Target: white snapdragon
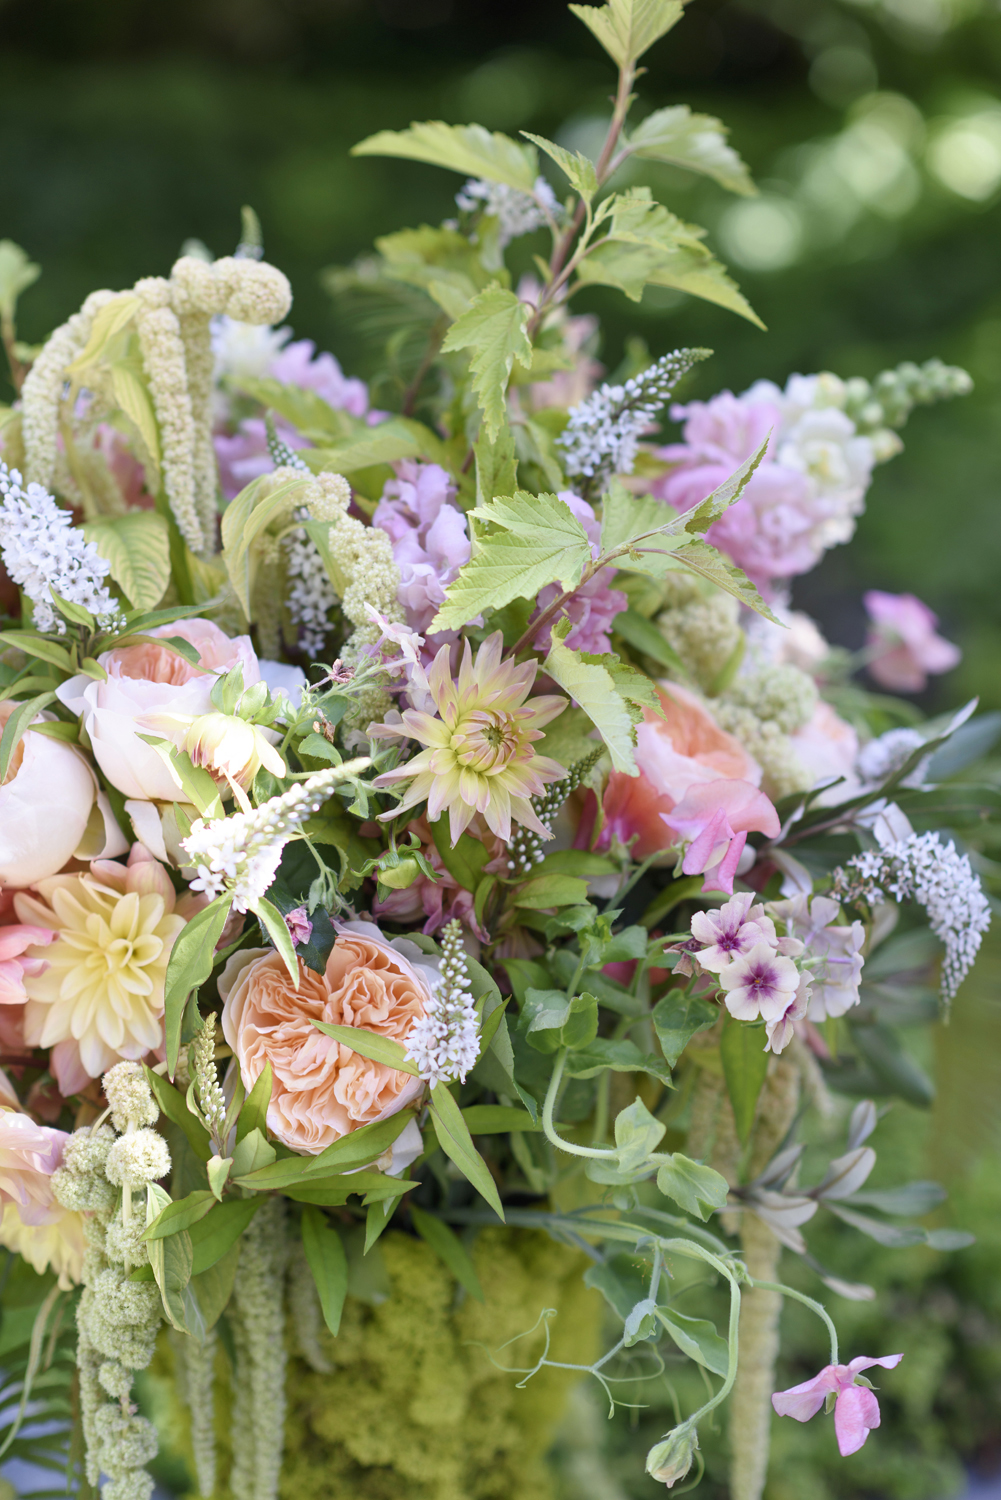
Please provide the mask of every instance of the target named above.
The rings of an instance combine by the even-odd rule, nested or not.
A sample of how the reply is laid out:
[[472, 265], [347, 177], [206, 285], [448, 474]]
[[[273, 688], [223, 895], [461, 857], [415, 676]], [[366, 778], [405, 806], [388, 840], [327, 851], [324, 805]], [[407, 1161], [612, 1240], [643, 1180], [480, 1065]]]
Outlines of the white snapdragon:
[[841, 900], [864, 900], [870, 905], [879, 904], [888, 896], [898, 901], [912, 899], [925, 908], [931, 929], [945, 947], [941, 985], [943, 998], [950, 1002], [973, 963], [990, 922], [990, 909], [978, 877], [972, 870], [968, 856], [960, 855], [951, 840], [944, 846], [938, 834], [912, 834], [877, 851], [867, 851], [850, 860], [846, 869], [836, 870], [833, 894]]
[[640, 438], [684, 374], [698, 361], [708, 356], [709, 351], [702, 349], [681, 349], [661, 357], [646, 370], [618, 385], [606, 383], [585, 400], [570, 410], [568, 424], [559, 440], [564, 456], [564, 466], [568, 475], [592, 478], [632, 472]]
[[111, 567], [79, 528], [73, 526], [71, 517], [39, 483], [23, 484], [21, 474], [0, 461], [0, 550], [7, 573], [32, 602], [34, 627], [44, 632], [65, 633], [66, 624], [53, 605], [51, 591], [89, 611], [106, 628], [114, 626], [119, 618], [119, 606], [102, 582]]
[[239, 812], [207, 823], [199, 817], [192, 825], [190, 834], [180, 842], [198, 873], [189, 886], [194, 891], [201, 891], [211, 900], [229, 889], [236, 912], [251, 910], [274, 881], [284, 846], [302, 823], [321, 807], [333, 785], [344, 777], [345, 767], [330, 767], [249, 812]]
[[534, 196], [505, 184], [479, 179], [469, 179], [455, 196], [456, 205], [465, 212], [481, 212], [498, 220], [498, 245], [503, 249], [511, 240], [535, 231], [548, 223], [543, 204], [553, 219], [559, 215], [559, 205], [552, 187], [544, 177], [538, 176], [534, 185]]
[[418, 1067], [421, 1078], [433, 1083], [447, 1082], [457, 1078], [463, 1083], [479, 1054], [479, 1026], [473, 997], [468, 987], [469, 981], [459, 922], [453, 919], [444, 929], [441, 942], [442, 954], [439, 985], [427, 1006], [425, 1015], [415, 1023], [406, 1039], [406, 1057]]

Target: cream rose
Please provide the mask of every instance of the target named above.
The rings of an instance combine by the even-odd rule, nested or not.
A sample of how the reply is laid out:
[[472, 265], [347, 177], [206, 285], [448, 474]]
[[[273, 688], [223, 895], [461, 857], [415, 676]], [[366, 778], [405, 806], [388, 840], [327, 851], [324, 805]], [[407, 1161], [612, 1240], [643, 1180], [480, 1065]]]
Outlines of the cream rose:
[[[80, 752], [71, 745], [28, 728], [15, 748], [4, 783], [0, 788], [0, 886], [26, 887], [59, 871], [81, 846], [98, 793], [97, 779]], [[10, 699], [0, 703], [0, 726], [4, 725], [19, 705]], [[119, 853], [125, 846], [123, 838], [116, 849], [109, 837], [106, 848], [95, 852]], [[31, 723], [38, 723], [53, 716], [40, 713]]]
[[403, 1042], [415, 1022], [421, 1018], [438, 980], [437, 964], [406, 939], [386, 940], [374, 924], [359, 921], [341, 924], [323, 976], [300, 964], [300, 990], [295, 991], [281, 957], [273, 950], [249, 950], [232, 956], [219, 979], [223, 1032], [236, 1057], [245, 1089], [250, 1090], [268, 1062], [274, 1079], [267, 1124], [275, 1137], [294, 1150], [314, 1155], [353, 1129], [393, 1114], [418, 1097], [424, 1085], [421, 1080], [372, 1061], [323, 1035], [311, 1024], [315, 1020], [357, 1027]]
[[[216, 678], [240, 664], [246, 687], [261, 680], [261, 667], [247, 636], [231, 638], [209, 620], [195, 618], [164, 625], [149, 632], [151, 638], [181, 637], [198, 649], [200, 661], [197, 667], [165, 646], [151, 643], [112, 649], [97, 659], [109, 676], [101, 682], [79, 674], [59, 687], [57, 697], [73, 712], [81, 715], [97, 762], [106, 777], [127, 799], [172, 802], [178, 799], [178, 785], [156, 750], [138, 737], [138, 733], [158, 733], [180, 745], [189, 719], [214, 712], [210, 694]], [[150, 715], [175, 715], [184, 723], [176, 732], [143, 728]]]

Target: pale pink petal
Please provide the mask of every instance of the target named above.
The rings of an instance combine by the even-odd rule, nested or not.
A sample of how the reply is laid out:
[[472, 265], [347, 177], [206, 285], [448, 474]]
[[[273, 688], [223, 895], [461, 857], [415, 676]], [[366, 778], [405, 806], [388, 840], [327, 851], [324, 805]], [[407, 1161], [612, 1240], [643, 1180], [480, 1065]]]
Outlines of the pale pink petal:
[[835, 1428], [840, 1455], [844, 1457], [856, 1452], [864, 1445], [870, 1430], [880, 1426], [880, 1414], [878, 1402], [872, 1391], [863, 1386], [851, 1386], [840, 1390], [835, 1407]]
[[876, 1358], [871, 1358], [860, 1356], [855, 1358], [849, 1362], [848, 1369], [854, 1373], [876, 1366], [888, 1369], [896, 1368], [904, 1357], [902, 1353]]
[[740, 832], [732, 838], [725, 854], [719, 863], [705, 871], [705, 878], [701, 892], [721, 891], [733, 895], [733, 882], [747, 838], [746, 832]]
[[838, 1388], [837, 1367], [827, 1366], [813, 1379], [772, 1395], [772, 1405], [778, 1415], [791, 1417], [800, 1422], [808, 1421], [821, 1409], [829, 1392]]

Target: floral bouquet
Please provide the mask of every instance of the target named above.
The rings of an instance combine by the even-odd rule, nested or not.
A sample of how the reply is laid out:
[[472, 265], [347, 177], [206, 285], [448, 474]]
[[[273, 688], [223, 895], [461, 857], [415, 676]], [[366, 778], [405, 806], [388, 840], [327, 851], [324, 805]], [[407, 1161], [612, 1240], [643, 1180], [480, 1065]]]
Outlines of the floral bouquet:
[[[998, 794], [958, 775], [989, 748], [993, 722], [962, 714], [927, 721], [904, 699], [959, 659], [919, 599], [869, 594], [870, 644], [853, 658], [788, 607], [789, 582], [851, 536], [876, 465], [893, 457], [912, 407], [969, 390], [968, 376], [934, 360], [867, 380], [820, 374], [669, 406], [706, 349], [637, 352], [602, 385], [594, 318], [569, 312], [582, 287], [671, 288], [759, 320], [695, 229], [642, 185], [646, 163], [668, 163], [746, 194], [754, 187], [719, 122], [674, 105], [631, 119], [639, 59], [681, 16], [678, 0], [613, 0], [573, 9], [619, 68], [613, 114], [597, 161], [554, 144], [433, 121], [370, 137], [354, 151], [431, 162], [463, 176], [454, 221], [395, 232], [327, 283], [383, 359], [373, 391], [284, 325], [292, 300], [248, 210], [238, 253], [215, 261], [200, 245], [126, 292], [98, 291], [37, 350], [16, 342], [15, 305], [38, 271], [9, 240], [0, 246], [3, 329], [18, 399], [2, 416], [0, 739], [0, 1242], [7, 1248], [4, 1454], [65, 1468], [80, 1495], [149, 1500], [158, 1442], [186, 1450], [194, 1493], [257, 1500], [301, 1492], [283, 1432], [304, 1402], [321, 1415], [353, 1303], [386, 1301], [383, 1248], [414, 1243], [463, 1306], [498, 1297], [489, 1248], [555, 1242], [613, 1328], [607, 1347], [556, 1360], [542, 1295], [515, 1351], [479, 1346], [472, 1357], [512, 1388], [551, 1368], [592, 1376], [612, 1407], [689, 1361], [705, 1375], [706, 1397], [648, 1452], [646, 1474], [669, 1487], [701, 1472], [698, 1427], [727, 1400], [735, 1500], [761, 1496], [772, 1411], [804, 1422], [826, 1407], [845, 1456], [880, 1422], [868, 1372], [902, 1356], [845, 1351], [825, 1305], [779, 1280], [783, 1246], [840, 1299], [872, 1296], [813, 1257], [802, 1229], [820, 1210], [882, 1244], [960, 1248], [968, 1235], [914, 1224], [945, 1196], [933, 1182], [867, 1191], [880, 1096], [928, 1104], [932, 1086], [897, 1034], [948, 1007], [989, 925], [976, 848]], [[421, 1487], [427, 1455], [373, 1449], [370, 1425], [397, 1419], [370, 1402], [369, 1416], [339, 1434], [359, 1476], [375, 1464], [420, 1495], [508, 1495], [470, 1462], [449, 1487]], [[807, 1303], [830, 1334], [830, 1364], [774, 1393], [781, 1298]], [[537, 274], [512, 285], [505, 247], [535, 234]], [[814, 1182], [799, 1180], [807, 1131], [830, 1163]], [[730, 1300], [724, 1327], [705, 1314], [720, 1287]], [[682, 434], [665, 445], [656, 419], [666, 409]]]

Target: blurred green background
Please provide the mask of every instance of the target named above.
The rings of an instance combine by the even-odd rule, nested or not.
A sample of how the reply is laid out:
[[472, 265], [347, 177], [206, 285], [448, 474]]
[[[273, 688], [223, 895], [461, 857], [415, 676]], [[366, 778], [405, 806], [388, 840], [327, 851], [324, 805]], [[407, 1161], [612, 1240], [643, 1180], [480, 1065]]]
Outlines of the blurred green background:
[[[972, 371], [974, 396], [913, 414], [903, 455], [878, 471], [856, 537], [797, 585], [796, 601], [819, 619], [832, 641], [854, 647], [864, 638], [861, 594], [869, 586], [917, 593], [941, 615], [943, 632], [963, 645], [963, 666], [932, 687], [922, 705], [932, 710], [979, 692], [984, 707], [1001, 707], [1001, 509], [998, 504], [1001, 392], [1001, 14], [993, 0], [693, 0], [677, 29], [651, 53], [638, 89], [644, 110], [680, 101], [723, 118], [763, 190], [758, 200], [734, 200], [713, 186], [665, 168], [657, 184], [678, 214], [709, 227], [712, 241], [769, 327], [766, 334], [707, 304], [663, 294], [638, 306], [596, 290], [578, 304], [603, 316], [602, 362], [612, 371], [634, 332], [657, 354], [681, 344], [709, 344], [717, 351], [686, 388], [693, 396], [821, 369], [871, 377], [889, 364], [937, 355]], [[234, 249], [244, 202], [261, 215], [267, 255], [294, 283], [293, 328], [338, 355], [347, 373], [368, 376], [362, 349], [322, 288], [323, 268], [348, 262], [382, 232], [450, 215], [458, 178], [414, 163], [349, 158], [349, 145], [375, 130], [429, 117], [539, 132], [586, 151], [607, 116], [611, 73], [595, 42], [558, 0], [169, 0], [0, 0], [0, 236], [17, 240], [45, 272], [21, 302], [19, 336], [36, 342], [98, 286], [126, 287], [143, 274], [166, 273], [185, 239], [196, 236], [221, 255]], [[953, 1025], [936, 1039], [940, 1099], [930, 1117], [897, 1103], [887, 1124], [885, 1180], [938, 1175], [955, 1191], [948, 1221], [975, 1230], [979, 1248], [953, 1257], [862, 1248], [846, 1273], [877, 1282], [879, 1304], [838, 1306], [863, 1353], [907, 1346], [906, 1382], [884, 1408], [884, 1431], [850, 1472], [834, 1455], [831, 1432], [782, 1425], [772, 1500], [873, 1496], [937, 1500], [961, 1483], [963, 1460], [1001, 1456], [996, 1155], [990, 1154], [1001, 1082], [1000, 956], [995, 949], [960, 996]], [[572, 1500], [614, 1500], [651, 1491], [635, 1468], [644, 1441], [623, 1420], [610, 1447], [583, 1462], [580, 1431], [568, 1430], [564, 1467]], [[814, 1335], [790, 1318], [790, 1349], [801, 1356]], [[528, 268], [539, 242], [515, 245], [515, 267]], [[705, 1494], [720, 1495], [718, 1453]]]

